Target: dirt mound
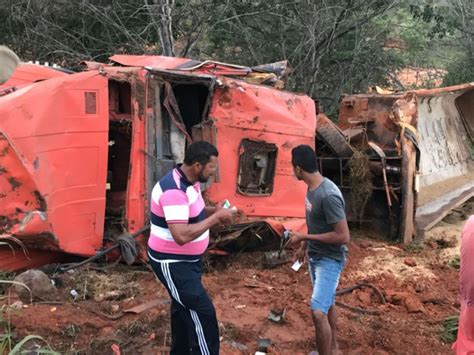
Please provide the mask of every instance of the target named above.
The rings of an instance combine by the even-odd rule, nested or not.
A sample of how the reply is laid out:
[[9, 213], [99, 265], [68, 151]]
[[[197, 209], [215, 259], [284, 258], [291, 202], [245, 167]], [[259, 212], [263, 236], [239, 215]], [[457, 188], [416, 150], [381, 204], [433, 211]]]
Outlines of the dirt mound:
[[[377, 288], [361, 287], [336, 298], [345, 307], [337, 307], [340, 347], [343, 354], [450, 354], [450, 345], [443, 343], [439, 335], [443, 318], [458, 312], [458, 270], [448, 266], [446, 252], [456, 247], [461, 225], [442, 224], [429, 233], [426, 243], [407, 247], [364, 238], [356, 238], [351, 242], [349, 261], [341, 277], [340, 290], [361, 283], [369, 284]], [[63, 303], [58, 305], [32, 305], [17, 311], [9, 318], [17, 335], [37, 334], [46, 338], [55, 350], [63, 352], [79, 351], [113, 355], [112, 346], [117, 347], [124, 353], [167, 353], [170, 342], [169, 305], [164, 303], [138, 314], [125, 314], [117, 318], [126, 309], [158, 299], [168, 299], [167, 293], [147, 269], [121, 266], [111, 270], [99, 271], [81, 269], [71, 274], [62, 275], [62, 286], [57, 288]], [[309, 307], [311, 288], [305, 264], [298, 272], [292, 271], [290, 262], [270, 270], [263, 267], [263, 253], [247, 253], [208, 262], [209, 272], [203, 276], [203, 282], [214, 302], [220, 324], [221, 354], [248, 354], [256, 351], [258, 339], [272, 339], [271, 351], [275, 354], [306, 354], [315, 348], [313, 327]], [[284, 310], [282, 323], [277, 323], [268, 319], [271, 310]], [[106, 294], [120, 290], [124, 295], [114, 299], [97, 299], [97, 295]], [[70, 293], [73, 288], [78, 291], [79, 297], [73, 298]]]

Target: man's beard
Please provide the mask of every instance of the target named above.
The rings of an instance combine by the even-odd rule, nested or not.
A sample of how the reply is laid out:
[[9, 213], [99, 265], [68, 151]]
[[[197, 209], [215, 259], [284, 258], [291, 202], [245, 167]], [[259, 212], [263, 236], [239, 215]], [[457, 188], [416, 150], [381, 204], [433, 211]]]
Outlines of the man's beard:
[[209, 181], [209, 177], [205, 178], [201, 171], [198, 175], [198, 181], [201, 183], [207, 183]]

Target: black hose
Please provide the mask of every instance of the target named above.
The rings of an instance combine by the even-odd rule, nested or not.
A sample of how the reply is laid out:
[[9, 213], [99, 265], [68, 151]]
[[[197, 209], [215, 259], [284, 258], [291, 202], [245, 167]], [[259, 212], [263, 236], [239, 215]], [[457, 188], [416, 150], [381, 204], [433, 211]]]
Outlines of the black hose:
[[[364, 287], [372, 288], [376, 292], [379, 297], [382, 304], [387, 303], [382, 293], [379, 289], [372, 285], [367, 283], [360, 283], [353, 286], [340, 290], [336, 292], [336, 296], [338, 296], [349, 293], [357, 289]], [[357, 313], [375, 315], [380, 314], [379, 310], [375, 310], [363, 309], [358, 307], [354, 307], [338, 301], [336, 301], [336, 305], [350, 310]]]
[[122, 251], [126, 251], [122, 256], [130, 257], [134, 254], [136, 258], [137, 252], [135, 247], [135, 251], [132, 250], [132, 244], [130, 241], [130, 236], [133, 240], [137, 237], [150, 229], [150, 226], [146, 226], [136, 232], [132, 234], [126, 234], [118, 239], [116, 243], [109, 247], [96, 253], [97, 254], [93, 256], [78, 263], [72, 264], [68, 266], [63, 268], [59, 268], [60, 272], [65, 272], [79, 267], [91, 262], [99, 259], [108, 253], [118, 248], [118, 247], [122, 247]]

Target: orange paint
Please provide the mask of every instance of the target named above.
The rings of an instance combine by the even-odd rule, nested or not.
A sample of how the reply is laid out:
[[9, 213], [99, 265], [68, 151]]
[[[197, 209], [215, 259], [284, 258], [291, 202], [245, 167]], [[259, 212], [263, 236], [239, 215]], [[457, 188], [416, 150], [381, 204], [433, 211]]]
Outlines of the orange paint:
[[[206, 128], [202, 132], [202, 139], [214, 140], [220, 152], [219, 180], [206, 191], [207, 198], [213, 202], [228, 199], [251, 219], [262, 219], [270, 222], [277, 232], [282, 228], [299, 229], [303, 228], [305, 186], [293, 177], [291, 165], [291, 149], [298, 144], [308, 144], [314, 147], [316, 124], [315, 104], [309, 97], [219, 75], [234, 75], [242, 72], [242, 67], [220, 64], [204, 64], [196, 70], [183, 72], [175, 69], [190, 60], [181, 58], [134, 56], [113, 56], [112, 60], [132, 67], [105, 66], [85, 72], [61, 76], [30, 84], [0, 99], [0, 234], [15, 236], [32, 249], [68, 253], [85, 256], [94, 255], [103, 245], [106, 208], [113, 209], [115, 203], [123, 208], [122, 223], [124, 230], [133, 233], [148, 224], [150, 186], [155, 183], [149, 179], [155, 172], [157, 162], [149, 131], [160, 118], [154, 106], [156, 99], [153, 95], [156, 84], [152, 76], [168, 80], [166, 75], [177, 75], [191, 83], [205, 81], [211, 83], [209, 94], [209, 108], [204, 121]], [[243, 139], [267, 143], [274, 147], [273, 186], [271, 193], [259, 195], [243, 194], [238, 191], [239, 162], [242, 154], [241, 147]], [[108, 177], [114, 169], [125, 173], [126, 187], [114, 190], [118, 180], [108, 189]], [[111, 168], [111, 152], [114, 148], [125, 164]], [[20, 263], [16, 266], [4, 258], [0, 263], [0, 269], [12, 269], [25, 267]], [[111, 137], [111, 133], [128, 137], [123, 141]], [[128, 150], [120, 150], [120, 143], [128, 142]], [[156, 70], [151, 72], [141, 66], [153, 66]], [[265, 157], [259, 164], [269, 164]]]

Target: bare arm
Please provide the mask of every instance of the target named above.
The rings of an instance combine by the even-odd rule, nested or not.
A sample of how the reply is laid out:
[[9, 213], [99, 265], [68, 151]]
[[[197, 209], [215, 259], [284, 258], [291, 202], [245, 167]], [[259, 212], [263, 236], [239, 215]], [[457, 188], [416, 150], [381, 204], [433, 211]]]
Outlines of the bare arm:
[[231, 221], [234, 213], [232, 210], [218, 209], [211, 216], [200, 222], [195, 224], [169, 224], [168, 227], [175, 241], [179, 245], [183, 245], [196, 239], [200, 236], [206, 231], [215, 225], [219, 223], [227, 223]]
[[297, 250], [295, 254], [295, 259], [301, 261], [299, 262], [304, 262], [306, 258], [307, 250], [307, 242], [308, 241], [304, 240], [300, 243], [300, 247]]
[[208, 217], [215, 213], [218, 210], [224, 208], [224, 201], [222, 201], [213, 206], [205, 206], [205, 210], [206, 214]]
[[340, 245], [349, 243], [350, 235], [347, 220], [344, 219], [332, 225], [333, 231], [325, 233], [319, 234], [305, 234], [291, 233], [291, 239], [290, 244], [295, 244], [301, 241], [311, 240], [329, 244], [335, 244]]
[[215, 213], [216, 209], [216, 206], [205, 206], [205, 212], [208, 217]]

